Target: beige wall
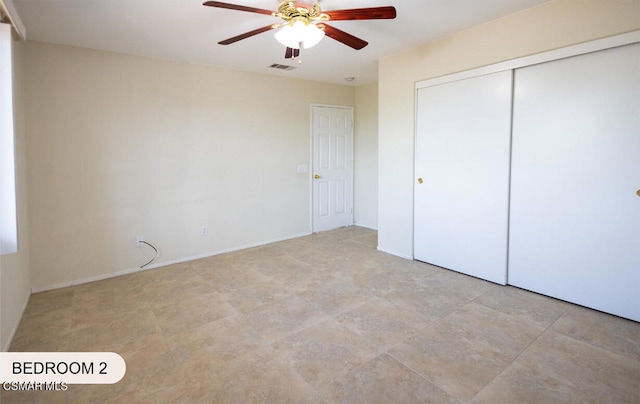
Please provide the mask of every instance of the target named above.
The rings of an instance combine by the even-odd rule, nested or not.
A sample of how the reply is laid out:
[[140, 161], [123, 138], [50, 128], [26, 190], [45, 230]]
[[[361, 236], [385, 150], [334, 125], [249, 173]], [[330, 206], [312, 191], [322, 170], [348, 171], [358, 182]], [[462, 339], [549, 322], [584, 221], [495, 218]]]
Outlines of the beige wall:
[[555, 0], [537, 7], [490, 22], [394, 56], [381, 60], [379, 71], [379, 190], [378, 243], [381, 250], [407, 257], [413, 257], [413, 205], [414, 105], [415, 83], [422, 80], [474, 68], [604, 37], [640, 29], [640, 0]]
[[378, 141], [378, 83], [372, 83], [355, 88], [355, 100], [356, 106], [355, 113], [354, 176], [354, 220], [355, 224], [377, 230], [377, 197], [377, 186], [378, 173], [377, 169]]
[[24, 42], [13, 42], [14, 74], [14, 102], [17, 198], [18, 220], [18, 252], [0, 256], [0, 304], [1, 308], [0, 319], [0, 349], [6, 351], [9, 347], [10, 340], [19, 323], [30, 294], [29, 236], [28, 229], [27, 184], [27, 175], [25, 118], [23, 91], [24, 86], [23, 65]]
[[[32, 288], [39, 290], [136, 268], [152, 257], [150, 247], [135, 248], [135, 237], [140, 235], [160, 249], [160, 264], [310, 233], [310, 198], [309, 173], [297, 174], [297, 165], [310, 163], [310, 103], [355, 105], [353, 87], [276, 77], [28, 41], [26, 49], [26, 98], [29, 162], [29, 199]], [[201, 226], [208, 226], [208, 236], [200, 236]]]

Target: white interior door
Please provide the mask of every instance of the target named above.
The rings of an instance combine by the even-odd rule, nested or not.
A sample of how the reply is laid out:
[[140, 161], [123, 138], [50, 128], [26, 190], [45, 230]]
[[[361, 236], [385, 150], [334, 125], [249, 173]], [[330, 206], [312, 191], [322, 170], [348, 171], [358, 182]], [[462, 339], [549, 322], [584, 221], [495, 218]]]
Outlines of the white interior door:
[[512, 72], [506, 71], [424, 88], [418, 90], [415, 168], [414, 257], [419, 260], [501, 284], [506, 284], [507, 244]]
[[312, 182], [312, 205], [312, 227], [314, 232], [324, 231], [353, 224], [353, 109], [345, 107], [312, 106]]
[[509, 283], [517, 286], [621, 316], [640, 321], [640, 195], [636, 194], [640, 188], [640, 44], [634, 44], [516, 70], [515, 91], [509, 261]]

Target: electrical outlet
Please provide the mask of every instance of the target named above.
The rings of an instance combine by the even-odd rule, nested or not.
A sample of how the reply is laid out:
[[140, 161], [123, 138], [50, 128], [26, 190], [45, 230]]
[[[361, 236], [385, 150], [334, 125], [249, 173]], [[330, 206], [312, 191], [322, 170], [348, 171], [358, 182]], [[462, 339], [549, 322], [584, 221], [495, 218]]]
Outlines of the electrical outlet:
[[136, 247], [141, 247], [143, 245], [142, 241], [144, 241], [144, 237], [142, 236], [137, 236], [136, 239]]
[[208, 234], [208, 230], [207, 226], [202, 226], [201, 229], [201, 236], [206, 236]]

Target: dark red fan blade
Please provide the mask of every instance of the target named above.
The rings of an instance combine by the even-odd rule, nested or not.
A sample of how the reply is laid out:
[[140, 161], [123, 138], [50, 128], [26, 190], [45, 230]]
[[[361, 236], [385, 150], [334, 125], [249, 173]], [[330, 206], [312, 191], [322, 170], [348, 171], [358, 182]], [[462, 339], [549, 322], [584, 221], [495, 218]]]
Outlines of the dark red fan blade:
[[251, 7], [245, 6], [226, 3], [215, 1], [207, 1], [202, 5], [207, 6], [229, 9], [233, 10], [249, 12], [264, 14], [269, 15], [273, 15], [273, 11]]
[[368, 42], [365, 41], [350, 34], [338, 29], [331, 26], [325, 23], [317, 24], [320, 28], [324, 26], [325, 35], [357, 50], [361, 49], [368, 45]]
[[218, 42], [218, 44], [224, 45], [228, 45], [236, 42], [250, 37], [270, 30], [274, 28], [274, 26], [273, 25], [269, 25], [264, 27], [256, 29], [222, 41]]
[[392, 6], [387, 6], [385, 7], [377, 7], [367, 8], [351, 9], [327, 11], [323, 13], [331, 16], [329, 21], [348, 20], [361, 20], [384, 19], [394, 19], [396, 16], [396, 9]]

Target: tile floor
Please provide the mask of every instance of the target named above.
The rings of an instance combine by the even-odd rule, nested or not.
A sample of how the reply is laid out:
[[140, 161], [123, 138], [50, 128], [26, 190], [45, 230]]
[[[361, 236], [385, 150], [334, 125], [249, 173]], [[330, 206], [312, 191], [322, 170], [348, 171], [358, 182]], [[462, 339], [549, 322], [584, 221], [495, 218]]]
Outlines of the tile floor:
[[376, 231], [351, 227], [329, 232], [92, 283], [33, 295], [11, 346], [11, 351], [114, 351], [126, 359], [127, 372], [123, 380], [114, 385], [70, 385], [66, 392], [2, 393], [2, 402], [57, 402], [188, 403], [193, 402], [238, 403], [640, 403], [640, 324], [511, 287], [504, 287], [418, 262], [409, 261], [376, 251]]

